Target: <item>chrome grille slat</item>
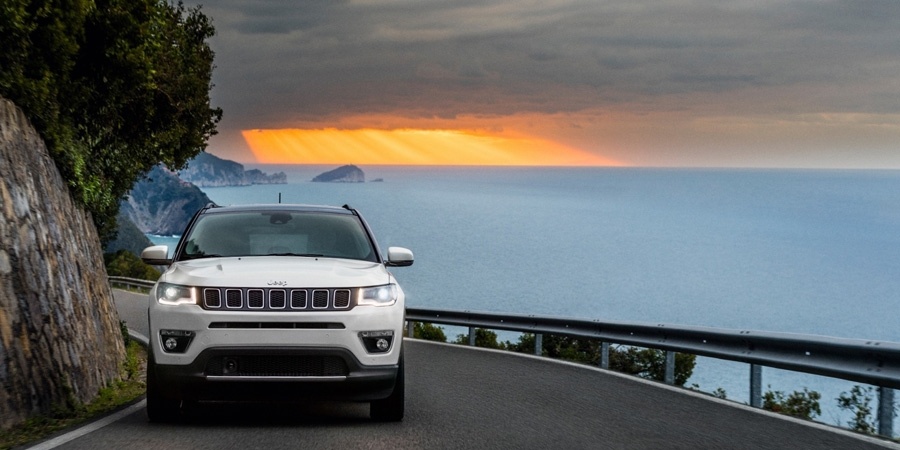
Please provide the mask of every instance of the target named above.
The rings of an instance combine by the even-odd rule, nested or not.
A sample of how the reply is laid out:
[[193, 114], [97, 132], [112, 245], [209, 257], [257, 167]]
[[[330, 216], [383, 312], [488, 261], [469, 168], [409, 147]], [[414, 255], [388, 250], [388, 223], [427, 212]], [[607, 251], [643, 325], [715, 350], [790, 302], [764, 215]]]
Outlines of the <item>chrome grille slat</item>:
[[328, 308], [329, 302], [329, 290], [314, 290], [313, 293], [312, 305], [313, 309], [324, 309]]
[[243, 305], [243, 301], [242, 290], [238, 289], [226, 289], [226, 307], [233, 309], [240, 309]]
[[221, 308], [222, 304], [221, 299], [221, 293], [219, 289], [204, 289], [203, 293], [204, 297], [204, 303], [207, 308]]
[[335, 290], [333, 304], [334, 308], [339, 309], [344, 309], [349, 308], [350, 304], [351, 295], [350, 290]]
[[284, 290], [269, 290], [269, 309], [284, 309], [286, 305], [286, 294]]
[[307, 290], [291, 290], [291, 309], [305, 309], [307, 306]]
[[247, 295], [248, 307], [252, 309], [262, 309], [265, 305], [265, 299], [263, 290], [259, 289], [249, 289]]
[[208, 310], [239, 311], [328, 311], [349, 310], [356, 306], [355, 296], [356, 288], [317, 288], [313, 289], [271, 288], [206, 287], [202, 288], [200, 306]]

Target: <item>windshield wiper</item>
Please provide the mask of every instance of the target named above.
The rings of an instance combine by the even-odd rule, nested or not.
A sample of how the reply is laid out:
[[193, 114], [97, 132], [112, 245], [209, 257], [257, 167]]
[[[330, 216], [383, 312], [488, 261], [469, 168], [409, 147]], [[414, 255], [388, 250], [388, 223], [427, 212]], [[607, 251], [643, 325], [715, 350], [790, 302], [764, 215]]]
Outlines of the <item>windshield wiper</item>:
[[306, 253], [297, 253], [288, 252], [284, 253], [270, 253], [265, 256], [287, 256], [308, 257], [322, 257], [326, 256], [322, 254]]
[[184, 255], [181, 260], [185, 260], [200, 259], [206, 258], [223, 257], [223, 255], [215, 254], [191, 254], [189, 255]]

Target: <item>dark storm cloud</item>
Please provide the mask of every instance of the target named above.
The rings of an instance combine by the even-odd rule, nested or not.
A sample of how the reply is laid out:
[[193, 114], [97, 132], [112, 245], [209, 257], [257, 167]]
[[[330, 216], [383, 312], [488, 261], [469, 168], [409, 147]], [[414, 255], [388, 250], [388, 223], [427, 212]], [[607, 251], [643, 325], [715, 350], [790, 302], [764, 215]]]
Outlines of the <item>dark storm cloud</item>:
[[[417, 117], [450, 117], [460, 114], [501, 115], [528, 112], [553, 113], [614, 106], [623, 102], [643, 104], [662, 96], [684, 96], [685, 107], [691, 107], [690, 96], [759, 88], [813, 87], [820, 94], [792, 107], [799, 112], [899, 112], [897, 74], [900, 69], [900, 4], [893, 0], [844, 2], [826, 1], [551, 1], [512, 0], [478, 1], [342, 1], [207, 1], [203, 10], [213, 18], [219, 35], [212, 40], [217, 59], [215, 99], [226, 109], [226, 123], [243, 128], [289, 126], [293, 123], [354, 114], [396, 114]], [[772, 112], [772, 99], [761, 97], [743, 107], [761, 114]]]

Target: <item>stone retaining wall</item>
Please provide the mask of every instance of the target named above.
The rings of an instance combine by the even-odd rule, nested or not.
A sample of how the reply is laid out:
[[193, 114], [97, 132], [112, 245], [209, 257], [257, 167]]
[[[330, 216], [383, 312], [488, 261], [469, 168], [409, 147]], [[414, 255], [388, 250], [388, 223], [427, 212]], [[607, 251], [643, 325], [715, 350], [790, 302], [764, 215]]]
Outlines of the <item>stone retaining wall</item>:
[[51, 412], [53, 408], [92, 400], [101, 388], [118, 378], [124, 357], [124, 348], [117, 314], [107, 280], [98, 236], [89, 215], [75, 205], [42, 140], [18, 108], [7, 100], [0, 98], [0, 385], [0, 430], [21, 422], [33, 415]]

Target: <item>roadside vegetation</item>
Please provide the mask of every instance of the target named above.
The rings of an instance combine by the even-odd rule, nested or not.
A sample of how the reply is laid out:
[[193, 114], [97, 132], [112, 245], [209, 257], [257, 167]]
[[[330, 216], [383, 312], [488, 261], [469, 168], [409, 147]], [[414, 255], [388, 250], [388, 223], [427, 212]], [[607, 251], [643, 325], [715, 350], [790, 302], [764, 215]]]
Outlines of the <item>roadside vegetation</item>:
[[[617, 371], [663, 382], [665, 373], [665, 351], [625, 346], [610, 346], [609, 353], [610, 370]], [[571, 361], [588, 365], [598, 366], [600, 361], [601, 342], [568, 336], [542, 335], [542, 356]], [[534, 354], [535, 346], [535, 334], [523, 333], [516, 342], [500, 342], [495, 332], [481, 328], [475, 328], [475, 346], [530, 354]], [[696, 356], [678, 353], [675, 362], [675, 384], [681, 386], [690, 378], [695, 364]], [[443, 342], [448, 342], [442, 328], [433, 324], [416, 322], [414, 326], [414, 338]], [[452, 343], [466, 345], [470, 342], [468, 335], [459, 334]]]
[[159, 279], [161, 272], [154, 267], [145, 263], [137, 256], [133, 253], [127, 250], [119, 250], [118, 252], [104, 255], [105, 265], [109, 276], [117, 276], [133, 278], [151, 281], [155, 281]]

